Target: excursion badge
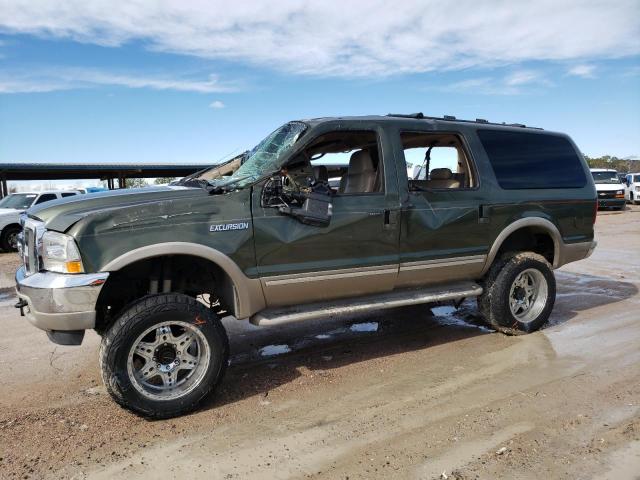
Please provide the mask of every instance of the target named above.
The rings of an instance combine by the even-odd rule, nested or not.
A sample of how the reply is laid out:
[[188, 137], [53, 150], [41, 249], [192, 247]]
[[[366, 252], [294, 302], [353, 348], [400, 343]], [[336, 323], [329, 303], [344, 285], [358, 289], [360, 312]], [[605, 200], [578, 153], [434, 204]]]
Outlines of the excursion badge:
[[249, 222], [240, 222], [238, 223], [233, 223], [223, 224], [211, 225], [209, 229], [210, 232], [217, 232], [237, 230], [244, 230], [249, 228]]

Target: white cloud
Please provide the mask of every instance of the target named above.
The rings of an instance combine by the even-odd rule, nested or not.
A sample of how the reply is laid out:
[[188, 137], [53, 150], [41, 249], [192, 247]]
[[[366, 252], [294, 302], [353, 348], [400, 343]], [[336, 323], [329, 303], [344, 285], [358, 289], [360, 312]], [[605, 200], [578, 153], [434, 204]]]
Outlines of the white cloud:
[[541, 72], [533, 70], [516, 70], [502, 77], [492, 76], [488, 76], [468, 79], [450, 84], [443, 89], [447, 91], [491, 95], [516, 95], [530, 93], [534, 93], [542, 87], [548, 87], [554, 85]]
[[570, 68], [567, 72], [567, 75], [576, 76], [584, 78], [594, 78], [595, 74], [596, 67], [594, 65], [586, 64], [580, 64]]
[[516, 86], [529, 84], [536, 83], [546, 83], [546, 82], [539, 72], [531, 70], [520, 70], [511, 73], [504, 79], [504, 83], [509, 86]]
[[58, 68], [24, 71], [0, 71], [0, 93], [24, 93], [45, 92], [102, 86], [115, 86], [133, 88], [146, 88], [156, 90], [169, 90], [202, 93], [229, 92], [237, 89], [234, 85], [221, 82], [215, 74], [202, 79], [178, 77], [139, 75], [140, 74], [107, 72], [94, 69], [70, 68]]
[[500, 66], [535, 60], [578, 62], [640, 54], [640, 3], [636, 0], [573, 0], [569, 2], [542, 0], [523, 2], [460, 0], [444, 4], [439, 0], [408, 0], [393, 3], [383, 0], [326, 0], [322, 2], [302, 2], [291, 0], [234, 3], [212, 0], [185, 0], [178, 2], [152, 2], [141, 0], [114, 3], [110, 0], [0, 0], [0, 31], [33, 34], [48, 38], [68, 38], [83, 42], [112, 46], [138, 41], [154, 50], [236, 61], [298, 74], [364, 77], [488, 66]]
[[225, 104], [221, 101], [219, 100], [215, 100], [209, 104], [209, 107], [213, 109], [221, 109], [225, 108]]

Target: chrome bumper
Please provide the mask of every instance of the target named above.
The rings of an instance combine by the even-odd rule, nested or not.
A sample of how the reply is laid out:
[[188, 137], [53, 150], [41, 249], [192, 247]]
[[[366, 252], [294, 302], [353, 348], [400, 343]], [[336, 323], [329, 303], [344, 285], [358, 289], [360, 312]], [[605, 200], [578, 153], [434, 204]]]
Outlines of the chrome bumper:
[[109, 274], [105, 272], [89, 274], [61, 274], [50, 272], [41, 272], [26, 276], [23, 266], [15, 274], [17, 296], [27, 304], [23, 308], [25, 316], [32, 324], [41, 329], [49, 331], [66, 330], [82, 330], [94, 328], [96, 315], [95, 306], [100, 292]]

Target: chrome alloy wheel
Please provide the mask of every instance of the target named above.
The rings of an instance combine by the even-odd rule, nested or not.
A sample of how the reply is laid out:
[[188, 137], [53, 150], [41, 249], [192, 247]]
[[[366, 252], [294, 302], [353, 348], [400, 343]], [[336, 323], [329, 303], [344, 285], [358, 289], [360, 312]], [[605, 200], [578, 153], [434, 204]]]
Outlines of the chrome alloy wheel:
[[195, 326], [190, 323], [179, 321], [170, 321], [157, 324], [144, 331], [133, 344], [127, 359], [127, 372], [134, 388], [144, 396], [156, 400], [172, 400], [186, 395], [199, 385], [206, 373], [211, 359], [210, 347], [203, 333]]
[[519, 321], [525, 323], [531, 322], [537, 318], [545, 307], [548, 296], [548, 285], [543, 273], [536, 269], [526, 269], [517, 275], [511, 286], [509, 296], [509, 305], [512, 315]]

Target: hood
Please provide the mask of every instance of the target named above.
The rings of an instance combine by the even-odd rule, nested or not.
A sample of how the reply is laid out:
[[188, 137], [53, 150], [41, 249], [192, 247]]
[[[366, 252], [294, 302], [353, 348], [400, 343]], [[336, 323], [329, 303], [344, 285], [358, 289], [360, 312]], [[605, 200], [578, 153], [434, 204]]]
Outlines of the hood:
[[15, 215], [21, 213], [21, 210], [14, 209], [10, 208], [0, 208], [0, 216], [2, 216], [8, 214]]
[[606, 192], [613, 191], [624, 190], [625, 186], [622, 184], [613, 184], [599, 183], [595, 183], [596, 190], [599, 191]]
[[165, 186], [134, 189], [123, 189], [85, 195], [79, 195], [44, 203], [27, 210], [27, 214], [44, 222], [47, 229], [64, 232], [83, 219], [97, 215], [118, 216], [118, 212], [145, 211], [156, 215], [160, 215], [172, 210], [173, 203], [178, 200], [194, 197], [209, 197], [208, 192], [200, 188], [170, 187]]

